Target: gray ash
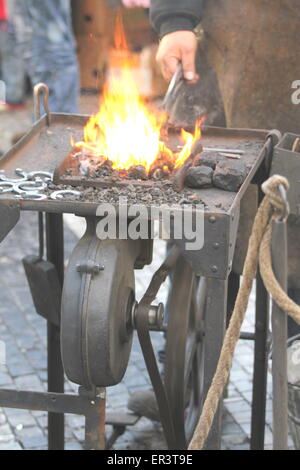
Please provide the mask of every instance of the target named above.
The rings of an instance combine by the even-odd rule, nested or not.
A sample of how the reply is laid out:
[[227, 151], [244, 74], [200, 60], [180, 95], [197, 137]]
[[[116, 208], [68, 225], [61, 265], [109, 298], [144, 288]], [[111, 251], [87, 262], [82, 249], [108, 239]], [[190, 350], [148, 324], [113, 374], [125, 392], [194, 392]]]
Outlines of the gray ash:
[[81, 192], [79, 201], [83, 202], [106, 203], [118, 204], [120, 198], [126, 198], [129, 205], [130, 204], [141, 204], [160, 206], [164, 204], [170, 205], [179, 204], [191, 204], [189, 205], [205, 204], [202, 200], [200, 196], [193, 191], [188, 189], [185, 189], [179, 192], [173, 189], [171, 181], [164, 180], [160, 181], [157, 181], [155, 185], [147, 188], [131, 184], [130, 183], [122, 187], [113, 185], [108, 188], [96, 188], [91, 186], [87, 187], [81, 186], [73, 186], [50, 183], [47, 189], [49, 196], [54, 190], [75, 189]]

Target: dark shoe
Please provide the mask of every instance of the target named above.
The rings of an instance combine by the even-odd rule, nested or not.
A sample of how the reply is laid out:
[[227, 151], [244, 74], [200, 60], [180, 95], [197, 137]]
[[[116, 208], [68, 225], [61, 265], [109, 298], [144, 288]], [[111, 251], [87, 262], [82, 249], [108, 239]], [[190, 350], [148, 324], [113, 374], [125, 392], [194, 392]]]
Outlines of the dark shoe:
[[136, 414], [140, 416], [144, 416], [152, 421], [160, 422], [160, 419], [157, 402], [154, 392], [151, 388], [147, 390], [142, 390], [133, 392], [130, 397], [128, 401], [128, 409], [132, 411]]

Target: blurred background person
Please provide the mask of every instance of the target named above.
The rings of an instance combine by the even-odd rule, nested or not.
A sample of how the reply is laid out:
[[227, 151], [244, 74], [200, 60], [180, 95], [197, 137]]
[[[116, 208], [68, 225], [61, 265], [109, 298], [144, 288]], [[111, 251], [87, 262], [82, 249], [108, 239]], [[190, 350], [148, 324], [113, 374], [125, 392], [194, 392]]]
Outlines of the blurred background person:
[[11, 17], [13, 10], [13, 6], [14, 0], [0, 0], [0, 50], [1, 72], [1, 78], [5, 86], [1, 89], [5, 90], [4, 96], [0, 96], [0, 111], [10, 111], [23, 109], [26, 105], [25, 78], [24, 64], [20, 50], [17, 46], [14, 27]]
[[76, 52], [76, 45], [72, 29], [70, 0], [49, 0], [45, 1], [33, 0], [23, 0], [18, 2], [14, 2], [12, 16], [12, 20], [15, 30], [17, 44], [25, 61], [25, 69], [33, 86], [40, 82], [44, 82], [49, 87], [49, 106], [52, 112], [76, 113], [78, 109], [79, 85], [79, 76]]

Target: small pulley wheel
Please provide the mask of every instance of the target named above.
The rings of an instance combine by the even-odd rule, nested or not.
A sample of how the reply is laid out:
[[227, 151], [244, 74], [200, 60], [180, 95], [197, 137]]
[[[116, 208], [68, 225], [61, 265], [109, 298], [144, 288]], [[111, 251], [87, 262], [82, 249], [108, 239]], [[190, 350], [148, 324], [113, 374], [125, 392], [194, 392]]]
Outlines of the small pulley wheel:
[[92, 386], [102, 387], [113, 386], [121, 381], [126, 370], [131, 349], [133, 331], [131, 319], [133, 306], [135, 302], [134, 287], [134, 266], [135, 256], [132, 241], [128, 240], [100, 240], [96, 237], [94, 229], [88, 225], [86, 233], [76, 246], [72, 254], [66, 271], [62, 299], [61, 337], [62, 357], [63, 363], [66, 374], [70, 380], [88, 388]]

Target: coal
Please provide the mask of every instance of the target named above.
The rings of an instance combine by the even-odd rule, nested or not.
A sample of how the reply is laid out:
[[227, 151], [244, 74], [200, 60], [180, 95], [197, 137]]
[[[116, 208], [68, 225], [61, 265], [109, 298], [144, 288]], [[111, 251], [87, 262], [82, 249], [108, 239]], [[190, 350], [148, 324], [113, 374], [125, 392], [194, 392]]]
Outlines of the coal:
[[169, 178], [169, 173], [168, 173], [161, 168], [157, 168], [151, 173], [151, 177], [155, 180], [160, 180], [164, 179]]
[[146, 180], [148, 178], [147, 175], [145, 168], [141, 165], [131, 167], [128, 171], [128, 177], [136, 179]]
[[[106, 160], [96, 169], [94, 177], [100, 178], [110, 176], [114, 173], [114, 170], [112, 168], [112, 163], [110, 160]], [[92, 176], [91, 174], [90, 176]]]
[[201, 165], [210, 167], [214, 170], [216, 166], [219, 162], [224, 161], [224, 157], [217, 152], [201, 152], [203, 153], [198, 153], [194, 158], [193, 162], [193, 166], [199, 166]]
[[238, 161], [220, 161], [217, 165], [215, 170], [213, 174], [213, 184], [217, 187], [226, 191], [237, 192], [241, 186], [245, 179], [248, 173], [246, 165], [242, 162]]
[[186, 175], [185, 182], [186, 186], [190, 187], [191, 188], [207, 188], [212, 186], [212, 182], [213, 170], [211, 167], [200, 165], [202, 166], [193, 166], [189, 168]]

